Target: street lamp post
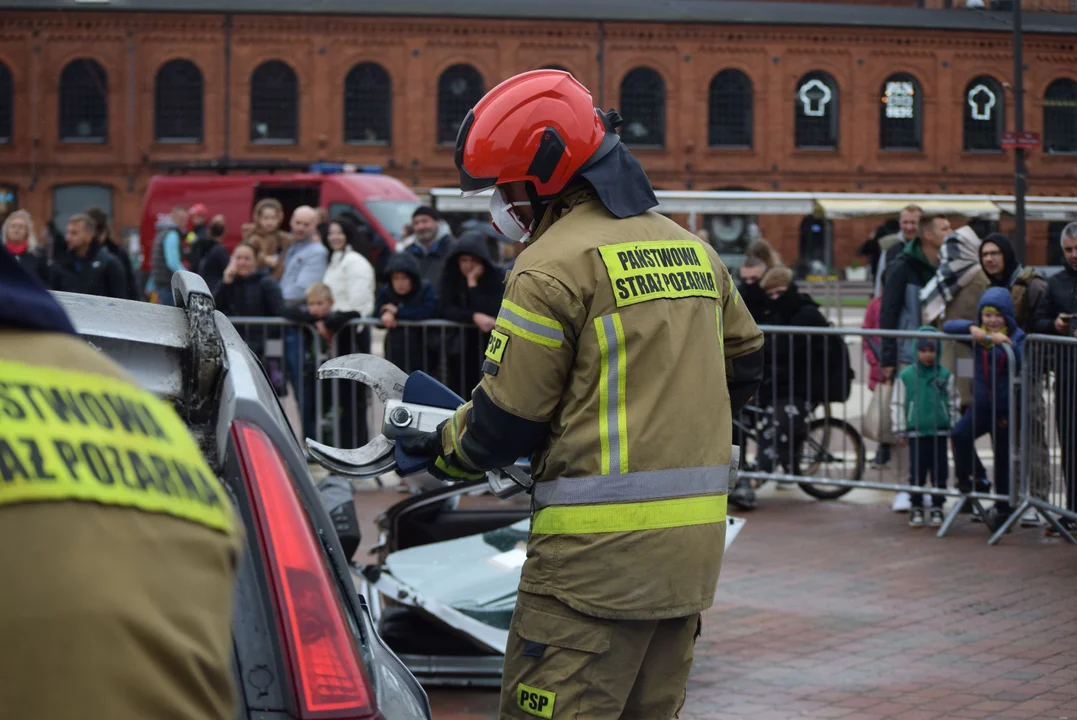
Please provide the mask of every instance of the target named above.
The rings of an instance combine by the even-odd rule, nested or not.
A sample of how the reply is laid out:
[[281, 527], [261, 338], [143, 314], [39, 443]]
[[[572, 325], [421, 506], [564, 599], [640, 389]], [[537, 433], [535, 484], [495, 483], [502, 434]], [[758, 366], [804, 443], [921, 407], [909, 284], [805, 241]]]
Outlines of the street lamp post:
[[[1015, 168], [1014, 172], [1015, 188], [1015, 219], [1016, 225], [1012, 244], [1019, 263], [1024, 263], [1026, 259], [1026, 232], [1025, 199], [1027, 187], [1025, 149], [1019, 145], [1015, 150]], [[1020, 138], [1024, 130], [1024, 97], [1023, 76], [1024, 72], [1021, 0], [1013, 0], [1013, 20], [1014, 24], [1013, 41], [1014, 73], [1014, 121], [1016, 134]]]

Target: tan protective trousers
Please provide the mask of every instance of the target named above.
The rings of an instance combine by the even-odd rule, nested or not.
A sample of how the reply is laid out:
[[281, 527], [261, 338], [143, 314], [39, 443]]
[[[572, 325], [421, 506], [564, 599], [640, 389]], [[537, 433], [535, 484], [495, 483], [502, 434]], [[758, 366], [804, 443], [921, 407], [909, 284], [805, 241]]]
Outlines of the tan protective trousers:
[[669, 720], [675, 717], [684, 703], [696, 638], [700, 628], [700, 614], [665, 620], [607, 620], [578, 613], [552, 597], [520, 592], [510, 629], [504, 666], [500, 715], [501, 719], [526, 720], [537, 717], [553, 720]]

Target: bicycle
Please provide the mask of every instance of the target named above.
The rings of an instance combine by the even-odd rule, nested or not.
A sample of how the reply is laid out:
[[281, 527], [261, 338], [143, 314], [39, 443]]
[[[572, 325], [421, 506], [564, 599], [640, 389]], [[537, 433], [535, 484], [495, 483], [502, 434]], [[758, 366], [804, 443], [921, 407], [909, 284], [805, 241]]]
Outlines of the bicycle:
[[[824, 477], [842, 479], [831, 472], [835, 465], [848, 470], [851, 476], [843, 479], [857, 481], [862, 480], [866, 463], [866, 450], [860, 433], [848, 422], [831, 416], [829, 405], [825, 405], [824, 416], [809, 419], [800, 445], [795, 469], [785, 468], [790, 475], [810, 477], [822, 470]], [[760, 469], [758, 454], [763, 433], [769, 428], [779, 429], [772, 409], [749, 404], [745, 406], [740, 415], [733, 420], [734, 434], [741, 446], [740, 472], [766, 472]], [[822, 500], [838, 499], [851, 491], [851, 487], [831, 485], [825, 483], [797, 482], [801, 489], [812, 497]], [[749, 452], [748, 441], [754, 442], [755, 454]]]

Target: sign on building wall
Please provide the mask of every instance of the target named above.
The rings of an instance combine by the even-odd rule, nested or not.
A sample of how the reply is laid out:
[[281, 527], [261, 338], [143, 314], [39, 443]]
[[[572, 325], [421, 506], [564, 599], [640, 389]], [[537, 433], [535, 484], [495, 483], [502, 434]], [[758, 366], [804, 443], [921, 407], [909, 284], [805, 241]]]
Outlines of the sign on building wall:
[[832, 98], [831, 90], [825, 83], [818, 79], [812, 79], [802, 85], [798, 92], [803, 108], [804, 115], [810, 117], [822, 117], [826, 115], [828, 105]]
[[915, 111], [915, 89], [912, 82], [904, 81], [892, 81], [887, 83], [883, 100], [885, 104], [885, 116], [889, 119], [913, 119]]
[[992, 112], [997, 102], [996, 94], [986, 85], [982, 84], [978, 84], [971, 88], [968, 93], [967, 98], [968, 103], [971, 109], [971, 115], [974, 120], [983, 121], [987, 121], [992, 119]]

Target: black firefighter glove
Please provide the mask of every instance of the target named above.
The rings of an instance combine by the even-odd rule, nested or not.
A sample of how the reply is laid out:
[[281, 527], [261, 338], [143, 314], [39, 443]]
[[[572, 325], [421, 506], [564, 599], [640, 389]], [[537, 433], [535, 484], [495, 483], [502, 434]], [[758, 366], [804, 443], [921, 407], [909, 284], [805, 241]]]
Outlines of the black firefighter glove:
[[450, 481], [477, 480], [485, 477], [485, 473], [471, 469], [457, 462], [453, 452], [447, 456], [443, 453], [443, 443], [442, 439], [448, 419], [440, 424], [435, 431], [402, 438], [396, 441], [404, 452], [414, 457], [436, 459], [428, 471], [437, 478]]

